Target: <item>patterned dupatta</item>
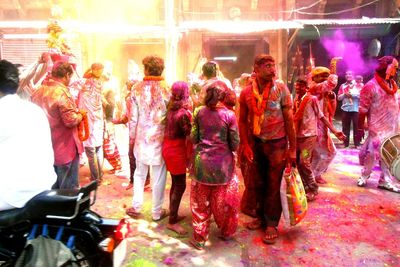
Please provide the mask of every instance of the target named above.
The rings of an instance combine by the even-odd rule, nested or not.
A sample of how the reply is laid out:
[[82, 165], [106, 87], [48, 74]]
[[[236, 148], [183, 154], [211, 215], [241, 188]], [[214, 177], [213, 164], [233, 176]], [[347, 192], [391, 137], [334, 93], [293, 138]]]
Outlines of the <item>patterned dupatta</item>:
[[268, 82], [265, 86], [262, 94], [259, 94], [258, 85], [256, 80], [255, 78], [252, 82], [252, 99], [253, 121], [253, 134], [255, 135], [259, 135], [261, 131], [261, 126], [263, 122], [264, 118], [264, 112], [266, 108], [269, 97], [269, 94], [271, 90], [272, 86], [272, 82]]
[[376, 73], [375, 72], [374, 77], [379, 85], [386, 93], [390, 95], [394, 95], [397, 92], [398, 88], [398, 87], [395, 81], [392, 79], [389, 80], [390, 84], [387, 82], [381, 77]]

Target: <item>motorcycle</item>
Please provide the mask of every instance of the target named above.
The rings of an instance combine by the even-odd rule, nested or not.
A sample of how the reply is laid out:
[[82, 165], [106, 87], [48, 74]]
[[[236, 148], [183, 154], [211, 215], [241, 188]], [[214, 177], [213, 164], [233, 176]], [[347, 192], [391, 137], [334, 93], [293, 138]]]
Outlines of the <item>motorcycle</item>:
[[97, 182], [94, 181], [79, 189], [73, 190], [62, 189], [54, 190], [47, 190], [35, 196], [27, 202], [24, 207], [0, 212], [0, 266], [15, 266], [24, 250], [33, 238], [34, 240], [38, 235], [61, 242], [74, 254], [74, 266], [109, 266], [118, 265], [123, 261], [119, 259], [119, 264], [115, 264], [114, 252], [121, 257], [126, 249], [126, 238], [130, 230], [129, 222], [125, 219], [118, 220], [105, 218], [89, 209], [96, 201]]

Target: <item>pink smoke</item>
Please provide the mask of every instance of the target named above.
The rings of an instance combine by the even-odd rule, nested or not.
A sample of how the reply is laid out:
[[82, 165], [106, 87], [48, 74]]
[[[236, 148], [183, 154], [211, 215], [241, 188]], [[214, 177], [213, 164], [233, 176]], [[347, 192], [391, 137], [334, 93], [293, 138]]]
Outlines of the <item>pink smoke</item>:
[[344, 69], [338, 69], [338, 73], [343, 73], [347, 70], [352, 70], [356, 74], [368, 74], [373, 72], [375, 68], [375, 63], [371, 63], [371, 61], [363, 58], [363, 48], [361, 43], [354, 42], [346, 40], [346, 38], [341, 30], [337, 30], [332, 37], [327, 37], [320, 39], [324, 47], [328, 52], [330, 57], [341, 57], [343, 58], [340, 64], [341, 68], [346, 68]]

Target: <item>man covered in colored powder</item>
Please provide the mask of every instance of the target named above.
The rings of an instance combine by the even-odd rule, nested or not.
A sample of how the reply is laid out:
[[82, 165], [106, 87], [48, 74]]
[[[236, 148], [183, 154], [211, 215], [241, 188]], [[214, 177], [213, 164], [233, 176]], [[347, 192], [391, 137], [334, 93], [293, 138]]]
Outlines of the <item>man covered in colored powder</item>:
[[71, 64], [64, 62], [57, 62], [53, 67], [51, 75], [48, 81], [32, 94], [31, 100], [42, 108], [45, 112], [49, 121], [54, 152], [54, 168], [57, 174], [57, 180], [53, 187], [55, 189], [70, 189], [79, 188], [79, 182], [78, 178], [79, 170], [79, 154], [83, 152], [83, 146], [79, 139], [77, 126], [81, 122], [86, 111], [78, 109], [72, 96], [67, 87], [70, 83], [71, 78], [74, 72]]
[[265, 227], [265, 234], [262, 241], [268, 244], [275, 243], [278, 237], [278, 226], [282, 211], [280, 195], [280, 186], [283, 173], [286, 165], [295, 162], [296, 158], [296, 141], [292, 108], [293, 103], [291, 95], [285, 84], [281, 81], [276, 79], [275, 60], [271, 55], [261, 54], [254, 59], [254, 67], [255, 77], [250, 85], [245, 88], [241, 93], [240, 98], [240, 116], [239, 123], [240, 137], [243, 148], [242, 152], [248, 161], [253, 162], [257, 165], [256, 171], [261, 175], [254, 177], [260, 177], [259, 181], [252, 181], [256, 184], [259, 207], [257, 209], [258, 218], [248, 224], [247, 227], [252, 230]]
[[204, 99], [206, 95], [206, 91], [208, 87], [212, 84], [217, 81], [221, 81], [225, 83], [226, 87], [230, 90], [233, 90], [230, 81], [224, 77], [222, 73], [219, 69], [218, 63], [214, 61], [207, 61], [202, 67], [202, 73], [201, 78], [203, 79], [203, 83], [201, 84], [201, 88], [198, 96], [197, 101], [198, 102], [194, 101], [194, 106], [197, 107], [201, 105], [204, 105]]
[[158, 221], [164, 218], [168, 215], [166, 210], [162, 208], [164, 197], [167, 173], [165, 162], [162, 156], [162, 145], [164, 137], [165, 127], [165, 118], [167, 110], [167, 104], [169, 97], [169, 92], [162, 76], [161, 76], [164, 69], [164, 60], [157, 56], [148, 56], [143, 59], [144, 70], [145, 76], [142, 81], [134, 85], [135, 87], [131, 89], [131, 101], [132, 105], [130, 110], [129, 123], [130, 136], [134, 141], [134, 155], [136, 159], [136, 168], [134, 174], [134, 191], [132, 207], [126, 210], [126, 214], [134, 218], [140, 216], [143, 205], [145, 181], [150, 167], [152, 168], [152, 217], [154, 221]]
[[343, 140], [346, 138], [342, 132], [338, 132], [325, 117], [319, 105], [317, 97], [310, 94], [308, 91], [307, 81], [303, 79], [298, 79], [295, 84], [296, 95], [294, 103], [294, 110], [295, 114], [294, 117], [297, 141], [297, 166], [305, 188], [307, 199], [309, 201], [313, 201], [318, 193], [318, 185], [315, 180], [311, 165], [312, 154], [317, 141], [318, 132], [317, 130], [318, 121], [320, 121], [336, 135], [338, 139]]
[[[312, 70], [311, 75], [312, 80], [309, 85], [310, 93], [318, 98], [319, 104], [326, 119], [331, 123], [332, 123], [336, 108], [337, 103], [335, 94], [332, 90], [337, 86], [338, 77], [336, 74], [336, 66], [337, 58], [333, 58], [331, 61], [331, 70], [325, 67], [316, 67]], [[322, 174], [325, 173], [336, 154], [336, 148], [330, 135], [328, 127], [320, 120], [318, 120], [318, 136], [317, 141], [312, 158], [312, 167], [316, 182], [324, 185], [327, 182], [322, 178]]]
[[375, 70], [374, 78], [367, 82], [361, 91], [360, 98], [360, 106], [359, 131], [363, 131], [365, 117], [368, 117], [368, 136], [364, 144], [366, 151], [365, 150], [364, 166], [362, 170], [360, 178], [358, 180], [357, 185], [361, 187], [365, 187], [372, 172], [372, 169], [375, 165], [377, 159], [379, 159], [380, 166], [382, 170], [378, 184], [378, 188], [388, 190], [393, 192], [400, 193], [400, 187], [392, 181], [392, 177], [388, 167], [382, 161], [379, 150], [382, 143], [385, 139], [399, 132], [399, 100], [398, 87], [394, 79], [398, 69], [398, 63], [396, 59], [391, 56], [384, 56], [378, 60], [379, 65]]
[[85, 80], [83, 85], [79, 92], [78, 99], [78, 106], [82, 109], [87, 110], [88, 114], [89, 132], [89, 138], [83, 142], [85, 149], [86, 157], [87, 155], [91, 176], [90, 180], [101, 180], [103, 175], [103, 162], [104, 158], [103, 149], [104, 124], [103, 101], [103, 91], [104, 79], [103, 74], [104, 66], [100, 63], [93, 63], [88, 71], [84, 75]]
[[358, 115], [360, 92], [361, 88], [357, 87], [354, 79], [353, 72], [349, 70], [345, 75], [346, 82], [341, 85], [338, 92], [338, 100], [343, 102], [341, 106], [342, 112], [342, 131], [347, 137], [344, 143], [345, 147], [349, 147], [351, 124], [353, 128], [353, 139], [355, 148], [358, 148], [360, 144], [359, 136], [357, 135], [358, 121]]

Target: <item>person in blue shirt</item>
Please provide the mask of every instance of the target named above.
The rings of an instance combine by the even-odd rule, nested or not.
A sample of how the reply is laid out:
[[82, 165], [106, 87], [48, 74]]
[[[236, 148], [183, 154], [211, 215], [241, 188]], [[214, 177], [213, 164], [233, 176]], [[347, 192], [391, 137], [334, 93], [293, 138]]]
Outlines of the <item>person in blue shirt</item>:
[[347, 137], [344, 143], [345, 147], [349, 147], [351, 124], [353, 131], [353, 139], [355, 148], [358, 148], [360, 144], [359, 136], [357, 134], [358, 117], [358, 113], [360, 94], [361, 88], [355, 83], [353, 72], [348, 70], [345, 75], [346, 82], [341, 85], [338, 92], [338, 100], [343, 102], [341, 106], [342, 112], [342, 131]]

